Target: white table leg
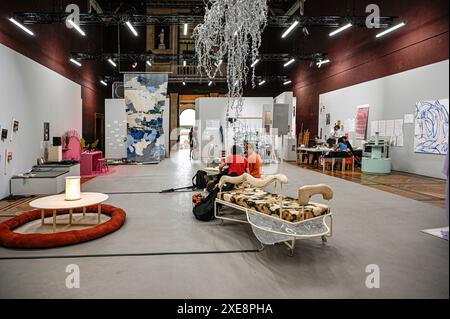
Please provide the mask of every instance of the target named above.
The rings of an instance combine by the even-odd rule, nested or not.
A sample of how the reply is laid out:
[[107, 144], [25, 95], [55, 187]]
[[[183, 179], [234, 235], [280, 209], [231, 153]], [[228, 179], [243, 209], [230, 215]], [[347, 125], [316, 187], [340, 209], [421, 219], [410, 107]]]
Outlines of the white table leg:
[[101, 218], [101, 204], [99, 204], [98, 207], [98, 224], [100, 224]]
[[56, 212], [58, 211], [54, 210], [53, 211], [53, 232], [56, 232], [56, 226], [57, 228], [56, 223]]
[[69, 225], [72, 225], [73, 219], [73, 211], [71, 208], [69, 211]]

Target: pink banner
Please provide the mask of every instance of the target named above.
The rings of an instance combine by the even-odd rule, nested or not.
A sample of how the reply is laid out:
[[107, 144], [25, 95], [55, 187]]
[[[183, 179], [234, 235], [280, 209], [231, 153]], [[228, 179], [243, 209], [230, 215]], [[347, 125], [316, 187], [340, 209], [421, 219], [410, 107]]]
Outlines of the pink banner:
[[356, 125], [356, 139], [359, 140], [366, 140], [369, 112], [369, 106], [361, 106], [357, 108]]

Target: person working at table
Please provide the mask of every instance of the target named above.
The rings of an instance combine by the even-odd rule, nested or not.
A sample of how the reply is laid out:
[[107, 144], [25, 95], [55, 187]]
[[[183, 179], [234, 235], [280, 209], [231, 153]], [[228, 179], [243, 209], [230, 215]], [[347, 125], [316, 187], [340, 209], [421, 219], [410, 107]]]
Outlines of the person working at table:
[[248, 170], [249, 174], [256, 178], [261, 178], [262, 174], [262, 160], [260, 155], [256, 152], [255, 153], [254, 145], [252, 144], [248, 144], [248, 159], [247, 157], [248, 165]]
[[339, 138], [337, 143], [334, 147], [334, 151], [339, 152], [337, 151], [343, 152], [350, 153], [348, 154], [352, 153], [351, 150], [346, 143], [344, 138], [342, 137], [340, 138]]
[[337, 144], [336, 143], [336, 142], [339, 137], [339, 133], [341, 128], [340, 127], [339, 125], [335, 125], [333, 129], [330, 133], [330, 137], [328, 138], [327, 143], [332, 146]]

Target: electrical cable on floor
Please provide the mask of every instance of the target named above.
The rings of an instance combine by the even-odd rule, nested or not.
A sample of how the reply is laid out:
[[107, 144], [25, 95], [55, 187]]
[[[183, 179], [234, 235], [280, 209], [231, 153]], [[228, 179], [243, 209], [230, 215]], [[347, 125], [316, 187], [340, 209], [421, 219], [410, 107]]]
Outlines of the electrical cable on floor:
[[61, 259], [84, 258], [98, 258], [121, 257], [135, 257], [158, 256], [186, 255], [202, 255], [225, 254], [253, 253], [261, 252], [264, 249], [249, 249], [245, 250], [239, 250], [217, 251], [212, 251], [172, 252], [146, 253], [140, 253], [118, 254], [103, 254], [81, 255], [51, 256], [24, 256], [0, 257], [0, 260], [25, 260], [48, 259]]

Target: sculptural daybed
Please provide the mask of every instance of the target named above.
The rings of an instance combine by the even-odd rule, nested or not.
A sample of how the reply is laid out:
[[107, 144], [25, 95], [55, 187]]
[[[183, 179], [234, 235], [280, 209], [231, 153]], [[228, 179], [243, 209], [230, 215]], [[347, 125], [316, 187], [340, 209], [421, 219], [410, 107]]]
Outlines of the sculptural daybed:
[[[257, 179], [248, 174], [237, 177], [223, 176], [219, 183], [220, 191], [216, 199], [214, 209], [215, 217], [219, 219], [250, 224], [255, 235], [262, 244], [271, 245], [283, 242], [289, 247], [291, 255], [294, 251], [296, 240], [321, 237], [323, 242], [327, 242], [327, 238], [332, 236], [333, 216], [328, 205], [310, 202], [310, 198], [315, 195], [321, 195], [326, 200], [332, 200], [333, 192], [329, 186], [325, 185], [303, 186], [298, 191], [298, 199], [286, 197], [281, 194], [272, 194], [261, 190], [275, 182], [275, 189], [278, 183], [281, 186], [288, 183], [288, 178], [284, 175], [277, 175], [267, 176], [262, 179]], [[220, 213], [219, 206], [224, 206], [245, 212], [247, 219], [241, 219]], [[229, 183], [236, 185], [233, 191], [222, 192], [222, 187]], [[330, 225], [326, 224], [329, 217]]]

